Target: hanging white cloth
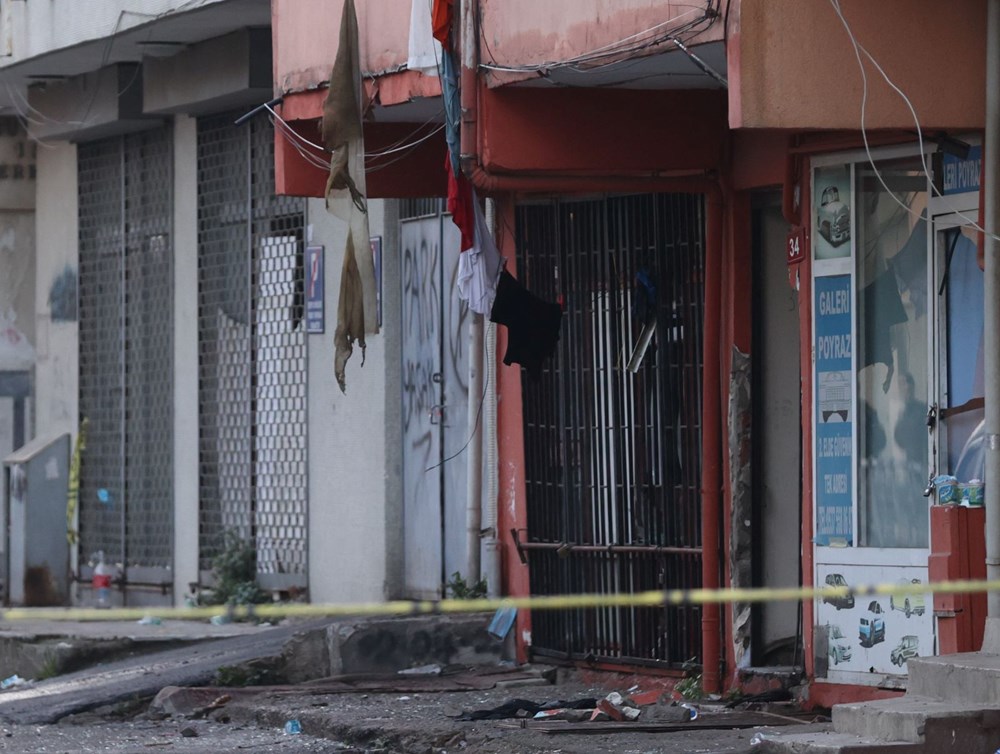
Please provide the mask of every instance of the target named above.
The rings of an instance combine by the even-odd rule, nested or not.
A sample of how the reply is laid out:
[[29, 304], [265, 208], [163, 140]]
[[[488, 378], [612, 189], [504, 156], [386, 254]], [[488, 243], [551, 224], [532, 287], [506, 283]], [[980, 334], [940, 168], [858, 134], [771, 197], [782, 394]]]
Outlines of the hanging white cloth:
[[442, 57], [442, 49], [440, 43], [433, 37], [432, 28], [432, 0], [411, 0], [411, 14], [409, 35], [407, 69], [419, 71], [427, 75], [438, 76], [438, 64]]
[[472, 204], [475, 215], [475, 242], [473, 246], [460, 254], [457, 284], [460, 298], [468, 302], [470, 310], [488, 316], [492, 308], [500, 275], [504, 262], [497, 248], [474, 191]]

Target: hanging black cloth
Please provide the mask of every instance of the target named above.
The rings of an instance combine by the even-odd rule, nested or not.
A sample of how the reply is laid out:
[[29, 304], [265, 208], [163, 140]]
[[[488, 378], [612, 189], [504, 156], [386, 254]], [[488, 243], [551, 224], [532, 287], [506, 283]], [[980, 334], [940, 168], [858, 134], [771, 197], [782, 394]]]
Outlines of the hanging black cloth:
[[532, 378], [537, 378], [543, 361], [554, 353], [559, 338], [562, 310], [558, 304], [546, 302], [529, 292], [504, 269], [500, 276], [495, 299], [490, 316], [491, 321], [508, 327], [508, 346], [503, 360], [506, 365], [517, 363], [524, 366]]

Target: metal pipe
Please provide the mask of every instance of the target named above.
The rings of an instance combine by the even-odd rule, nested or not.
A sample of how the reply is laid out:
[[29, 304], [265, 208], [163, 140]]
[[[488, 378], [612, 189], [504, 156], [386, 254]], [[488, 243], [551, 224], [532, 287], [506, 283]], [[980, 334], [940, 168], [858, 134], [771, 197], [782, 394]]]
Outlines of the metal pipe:
[[[986, 577], [990, 580], [1000, 579], [1000, 262], [995, 234], [1000, 233], [1000, 210], [998, 188], [1000, 180], [1000, 0], [989, 0], [987, 12], [986, 111], [983, 164], [984, 190], [984, 267], [984, 328], [985, 450], [986, 514]], [[988, 617], [993, 620], [1000, 619], [1000, 592], [993, 591], [988, 594]]]
[[[702, 586], [706, 589], [718, 589], [721, 581], [719, 540], [721, 524], [722, 492], [721, 399], [721, 356], [720, 351], [722, 296], [721, 284], [723, 203], [721, 193], [714, 193], [707, 198], [704, 291], [702, 449]], [[703, 659], [702, 680], [704, 691], [711, 693], [720, 691], [721, 625], [719, 604], [705, 604], [702, 609], [702, 651]]]
[[468, 451], [467, 478], [467, 504], [466, 517], [467, 529], [466, 578], [471, 583], [476, 583], [481, 577], [482, 484], [483, 456], [483, 430], [480, 418], [480, 402], [483, 397], [483, 384], [484, 319], [482, 314], [473, 313], [469, 325], [469, 340], [468, 435], [470, 439]]
[[[481, 569], [487, 584], [487, 593], [490, 598], [500, 597], [502, 593], [502, 579], [501, 546], [498, 534], [498, 487], [497, 394], [495, 377], [496, 373], [496, 326], [484, 323], [485, 329], [484, 361], [483, 368], [487, 380], [492, 380], [485, 392], [485, 404], [483, 408], [483, 426], [485, 449], [486, 496], [482, 522], [485, 535], [483, 543]], [[487, 199], [485, 213], [487, 226], [491, 234], [495, 236], [496, 218], [496, 206], [493, 199]]]

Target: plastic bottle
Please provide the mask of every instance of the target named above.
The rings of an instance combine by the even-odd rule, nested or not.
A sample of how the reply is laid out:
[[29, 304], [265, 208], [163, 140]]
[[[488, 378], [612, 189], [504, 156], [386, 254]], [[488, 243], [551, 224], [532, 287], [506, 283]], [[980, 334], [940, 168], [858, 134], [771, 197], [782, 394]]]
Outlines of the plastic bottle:
[[104, 554], [101, 550], [98, 554], [98, 562], [94, 568], [92, 579], [92, 587], [96, 595], [96, 606], [99, 608], [111, 608], [111, 574], [109, 569], [104, 560]]

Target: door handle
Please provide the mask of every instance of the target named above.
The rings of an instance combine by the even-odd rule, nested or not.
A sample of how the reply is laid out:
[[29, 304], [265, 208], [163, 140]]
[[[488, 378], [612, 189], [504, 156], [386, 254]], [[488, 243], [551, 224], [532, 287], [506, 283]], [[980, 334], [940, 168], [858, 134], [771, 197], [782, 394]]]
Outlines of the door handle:
[[924, 497], [930, 497], [930, 496], [934, 490], [934, 484], [935, 472], [931, 471], [928, 478], [928, 482], [927, 486], [922, 493]]

